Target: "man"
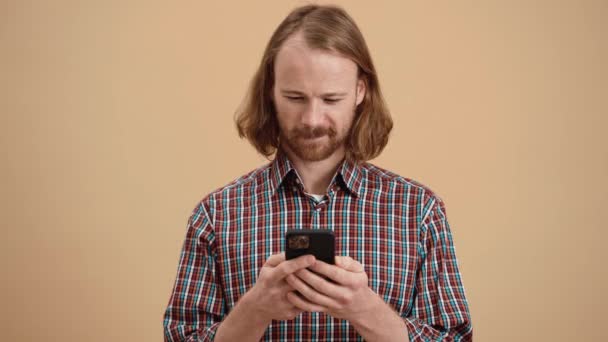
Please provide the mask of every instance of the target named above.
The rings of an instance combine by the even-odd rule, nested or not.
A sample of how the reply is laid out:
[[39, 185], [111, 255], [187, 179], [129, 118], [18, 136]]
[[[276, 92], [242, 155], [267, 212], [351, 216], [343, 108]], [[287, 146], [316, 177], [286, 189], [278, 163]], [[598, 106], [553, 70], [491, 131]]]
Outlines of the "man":
[[[260, 153], [269, 156], [276, 153], [274, 161], [207, 195], [195, 209], [190, 218], [174, 288], [164, 318], [165, 341], [345, 340], [400, 341], [472, 340], [472, 325], [443, 203], [428, 187], [365, 162], [380, 153], [387, 142], [392, 122], [381, 95], [376, 72], [363, 37], [352, 19], [339, 7], [310, 5], [295, 9], [279, 26], [269, 42], [247, 98], [237, 117], [239, 136], [248, 138]], [[289, 228], [331, 229], [336, 235], [336, 265], [330, 265], [307, 255], [287, 261], [284, 254], [284, 233]]]

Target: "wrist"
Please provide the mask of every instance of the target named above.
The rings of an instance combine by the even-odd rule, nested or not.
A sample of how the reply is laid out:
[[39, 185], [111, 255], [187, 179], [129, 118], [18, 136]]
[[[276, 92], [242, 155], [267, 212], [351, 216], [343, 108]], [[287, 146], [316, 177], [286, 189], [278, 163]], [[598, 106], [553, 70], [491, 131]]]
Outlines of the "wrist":
[[216, 341], [259, 341], [262, 337], [264, 333], [271, 321], [267, 321], [260, 315], [256, 312], [258, 307], [255, 297], [248, 291], [239, 299], [234, 307], [218, 327], [215, 338]]
[[366, 326], [372, 323], [372, 318], [376, 317], [377, 318], [381, 317], [385, 314], [386, 304], [383, 299], [370, 288], [368, 287], [366, 291], [368, 299], [366, 301], [365, 309], [352, 315], [352, 317], [348, 318], [349, 322], [355, 326]]
[[269, 316], [268, 313], [263, 311], [258, 304], [257, 298], [257, 294], [255, 286], [248, 290], [239, 301], [242, 306], [243, 311], [245, 311], [248, 317], [257, 325], [262, 325], [269, 326], [272, 322], [272, 317]]
[[373, 294], [373, 300], [370, 296], [369, 309], [357, 316], [350, 322], [357, 332], [367, 341], [409, 341], [408, 329], [403, 320], [398, 313], [377, 294], [370, 289]]

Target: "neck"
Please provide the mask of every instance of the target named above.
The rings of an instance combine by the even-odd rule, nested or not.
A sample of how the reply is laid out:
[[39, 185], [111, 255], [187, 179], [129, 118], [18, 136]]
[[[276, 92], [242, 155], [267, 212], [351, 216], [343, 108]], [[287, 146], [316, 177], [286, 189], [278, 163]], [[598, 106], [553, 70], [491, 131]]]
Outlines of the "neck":
[[296, 156], [288, 149], [283, 149], [289, 158], [292, 165], [297, 171], [302, 180], [306, 192], [314, 194], [325, 194], [330, 183], [337, 169], [343, 160], [345, 155], [343, 147], [324, 160], [316, 161], [306, 161], [302, 160]]

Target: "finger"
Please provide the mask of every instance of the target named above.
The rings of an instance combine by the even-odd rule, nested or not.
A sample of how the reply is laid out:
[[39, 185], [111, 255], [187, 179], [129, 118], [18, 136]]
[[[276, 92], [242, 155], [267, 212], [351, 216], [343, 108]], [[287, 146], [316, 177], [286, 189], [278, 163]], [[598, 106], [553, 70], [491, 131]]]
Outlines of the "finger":
[[305, 299], [314, 304], [332, 308], [336, 307], [338, 303], [331, 298], [323, 294], [316, 291], [296, 276], [292, 274], [286, 278], [287, 282], [302, 295]]
[[310, 267], [310, 271], [311, 270], [330, 279], [339, 284], [344, 285], [350, 285], [354, 280], [350, 271], [347, 271], [335, 265], [331, 265], [319, 260], [315, 264]]
[[273, 273], [272, 271], [271, 279], [275, 281], [281, 280], [290, 274], [301, 269], [312, 266], [315, 262], [314, 256], [310, 255], [304, 255], [297, 258], [289, 260], [282, 262], [277, 266], [275, 268]]
[[296, 317], [302, 313], [303, 311], [302, 309], [295, 307], [295, 304], [293, 309], [289, 311], [288, 316], [288, 320], [294, 319]]
[[276, 254], [270, 256], [266, 261], [264, 265], [264, 266], [275, 267], [285, 260], [285, 253], [283, 252]]
[[359, 273], [360, 272], [364, 272], [364, 268], [362, 264], [348, 256], [337, 256], [335, 259], [336, 265], [348, 271], [353, 272]]
[[303, 299], [299, 296], [293, 292], [291, 292], [287, 294], [287, 298], [290, 303], [300, 310], [310, 312], [325, 312], [328, 310], [325, 307], [311, 303]]
[[311, 287], [316, 291], [329, 297], [338, 300], [343, 298], [343, 294], [349, 290], [341, 286], [331, 282], [316, 274], [306, 269], [302, 269], [294, 273], [295, 276]]

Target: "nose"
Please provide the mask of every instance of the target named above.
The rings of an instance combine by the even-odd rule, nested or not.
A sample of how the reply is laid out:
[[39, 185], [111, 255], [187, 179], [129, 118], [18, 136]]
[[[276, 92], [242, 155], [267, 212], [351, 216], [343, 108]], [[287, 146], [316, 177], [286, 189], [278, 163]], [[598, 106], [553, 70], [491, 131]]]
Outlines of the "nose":
[[303, 109], [301, 116], [301, 124], [311, 127], [316, 127], [320, 125], [322, 121], [323, 117], [323, 107], [321, 101], [313, 99], [306, 104]]

